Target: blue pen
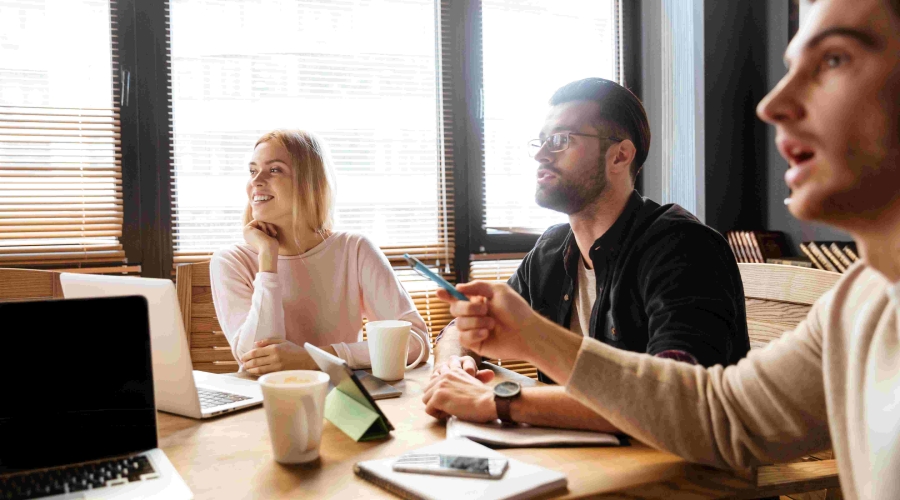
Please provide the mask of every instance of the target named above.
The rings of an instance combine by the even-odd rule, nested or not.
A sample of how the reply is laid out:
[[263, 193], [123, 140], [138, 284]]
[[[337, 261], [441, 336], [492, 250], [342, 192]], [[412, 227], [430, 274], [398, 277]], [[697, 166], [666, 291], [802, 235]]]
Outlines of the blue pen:
[[414, 270], [422, 276], [433, 281], [439, 285], [454, 297], [460, 300], [468, 301], [468, 298], [457, 290], [454, 286], [441, 277], [430, 270], [422, 263], [417, 259], [405, 253], [403, 256], [412, 268]]

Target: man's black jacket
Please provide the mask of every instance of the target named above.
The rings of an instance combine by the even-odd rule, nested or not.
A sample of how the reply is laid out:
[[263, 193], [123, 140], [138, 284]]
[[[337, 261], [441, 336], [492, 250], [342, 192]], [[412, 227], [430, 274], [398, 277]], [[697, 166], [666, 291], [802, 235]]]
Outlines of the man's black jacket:
[[[750, 351], [743, 288], [735, 257], [723, 237], [677, 204], [661, 205], [640, 196], [635, 190], [631, 196], [624, 211], [610, 229], [593, 244], [589, 253], [597, 280], [597, 298], [591, 314], [590, 330], [592, 338], [621, 349], [655, 355], [668, 351], [683, 351], [705, 366], [734, 364]], [[569, 223], [550, 227], [538, 240], [509, 282], [539, 313], [568, 329], [577, 282], [578, 248]]]

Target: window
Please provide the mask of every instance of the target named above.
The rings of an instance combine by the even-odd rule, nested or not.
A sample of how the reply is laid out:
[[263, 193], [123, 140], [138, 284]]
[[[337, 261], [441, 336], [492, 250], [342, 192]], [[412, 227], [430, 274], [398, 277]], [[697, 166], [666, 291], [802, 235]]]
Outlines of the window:
[[120, 240], [123, 224], [122, 174], [118, 101], [117, 46], [111, 34], [111, 3], [107, 0], [0, 0], [0, 267], [93, 268], [125, 263], [125, 254]]
[[[104, 265], [141, 264], [142, 255], [155, 261], [151, 275], [167, 275], [173, 254], [176, 263], [203, 260], [217, 247], [241, 240], [240, 216], [243, 208], [246, 161], [258, 136], [278, 126], [316, 130], [329, 143], [338, 171], [337, 227], [367, 234], [379, 243], [394, 263], [402, 251], [411, 251], [446, 273], [468, 274], [468, 254], [487, 251], [518, 252], [529, 249], [478, 245], [497, 236], [539, 232], [564, 216], [534, 206], [534, 163], [525, 156], [523, 143], [537, 134], [549, 94], [562, 83], [588, 75], [613, 76], [617, 64], [616, 1], [376, 0], [338, 3], [315, 0], [171, 0], [150, 4], [128, 0], [0, 0], [0, 264], [54, 267]], [[48, 42], [47, 32], [66, 37], [66, 44]]]
[[[436, 300], [436, 285], [407, 270], [401, 254], [409, 252], [452, 280], [454, 244], [452, 193], [452, 150], [442, 96], [448, 89], [439, 79], [443, 64], [437, 34], [441, 12], [433, 0], [378, 0], [359, 2], [264, 0], [170, 0], [171, 21], [174, 263], [207, 260], [215, 248], [243, 241], [241, 217], [246, 203], [247, 162], [258, 137], [275, 128], [297, 128], [313, 131], [323, 138], [331, 153], [337, 177], [336, 230], [362, 233], [373, 239], [398, 268], [398, 274], [434, 336], [450, 319], [447, 305]], [[203, 37], [195, 29], [203, 25]]]
[[[537, 162], [527, 156], [526, 141], [537, 137], [548, 109], [548, 101], [555, 90], [569, 82], [587, 77], [600, 77], [617, 80], [617, 3], [613, 0], [556, 0], [552, 1], [482, 0], [484, 126], [484, 148], [483, 209], [480, 222], [483, 245], [493, 235], [507, 233], [541, 234], [550, 225], [567, 221], [566, 215], [538, 207], [534, 200]], [[535, 241], [531, 238], [518, 248], [498, 248], [487, 245], [487, 251], [527, 251]]]
[[[206, 259], [217, 247], [243, 241], [241, 218], [246, 202], [247, 161], [259, 136], [275, 128], [299, 128], [315, 132], [324, 139], [331, 152], [337, 175], [336, 229], [367, 234], [394, 259], [406, 251], [443, 263], [453, 251], [446, 194], [448, 189], [439, 120], [435, 3], [431, 0], [384, 0], [336, 3], [319, 1], [255, 0], [171, 0], [170, 5], [171, 27], [174, 191], [175, 263]], [[203, 36], [197, 36], [196, 27], [203, 25]]]

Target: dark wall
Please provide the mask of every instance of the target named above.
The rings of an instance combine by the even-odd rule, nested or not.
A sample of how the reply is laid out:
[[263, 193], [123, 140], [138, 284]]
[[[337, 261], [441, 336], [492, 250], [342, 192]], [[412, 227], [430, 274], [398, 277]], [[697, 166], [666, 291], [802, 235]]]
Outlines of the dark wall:
[[[784, 75], [783, 55], [789, 40], [791, 0], [704, 0], [704, 89], [705, 219], [707, 224], [721, 232], [732, 230], [776, 230], [786, 232], [791, 254], [798, 255], [797, 243], [810, 240], [850, 241], [848, 235], [822, 225], [800, 222], [790, 215], [782, 201], [790, 194], [782, 178], [788, 166], [774, 147], [775, 130], [756, 117], [756, 106]], [[630, 61], [640, 68], [641, 97], [647, 110], [653, 139], [643, 175], [643, 194], [657, 200], [662, 198], [661, 152], [660, 145], [664, 79], [659, 77], [662, 13], [657, 0], [637, 1], [640, 38], [639, 61]]]
[[[773, 127], [767, 127], [764, 144], [767, 167], [766, 204], [766, 214], [764, 220], [767, 229], [782, 231], [787, 234], [790, 246], [794, 254], [798, 253], [797, 244], [804, 241], [814, 240], [821, 241], [851, 241], [850, 235], [820, 224], [801, 222], [791, 215], [784, 204], [784, 199], [790, 196], [790, 192], [784, 181], [784, 174], [788, 168], [788, 164], [780, 155], [774, 145], [775, 131]], [[789, 0], [765, 0], [766, 14], [767, 35], [766, 40], [767, 61], [766, 68], [766, 89], [772, 89], [784, 75], [786, 71], [783, 61], [783, 54], [789, 41]]]
[[721, 232], [736, 229], [761, 229], [765, 226], [768, 214], [767, 193], [766, 127], [755, 115], [756, 104], [764, 97], [767, 88], [766, 3], [755, 0], [730, 0], [726, 1], [706, 0], [704, 6], [705, 127], [706, 183], [705, 191], [706, 223]]
[[820, 224], [801, 222], [790, 214], [783, 202], [790, 192], [782, 179], [788, 166], [774, 146], [775, 131], [756, 117], [755, 106], [785, 74], [783, 55], [789, 41], [791, 0], [734, 0], [724, 1], [706, 0], [704, 4], [706, 175], [706, 223], [719, 231], [767, 229], [786, 232], [791, 253], [798, 254], [797, 243], [810, 240], [827, 241], [831, 240], [850, 241], [849, 235]]

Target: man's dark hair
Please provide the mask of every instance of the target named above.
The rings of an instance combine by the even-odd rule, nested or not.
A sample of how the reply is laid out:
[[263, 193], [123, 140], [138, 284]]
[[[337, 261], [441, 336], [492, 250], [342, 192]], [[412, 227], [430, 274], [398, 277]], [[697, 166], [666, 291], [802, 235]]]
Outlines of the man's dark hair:
[[648, 156], [651, 136], [647, 115], [641, 102], [631, 91], [612, 81], [600, 78], [588, 78], [567, 84], [556, 91], [549, 101], [552, 106], [575, 101], [594, 101], [600, 105], [600, 112], [594, 124], [599, 127], [609, 127], [614, 134], [620, 137], [630, 139], [635, 145], [636, 153], [631, 166], [631, 175], [634, 180]]

